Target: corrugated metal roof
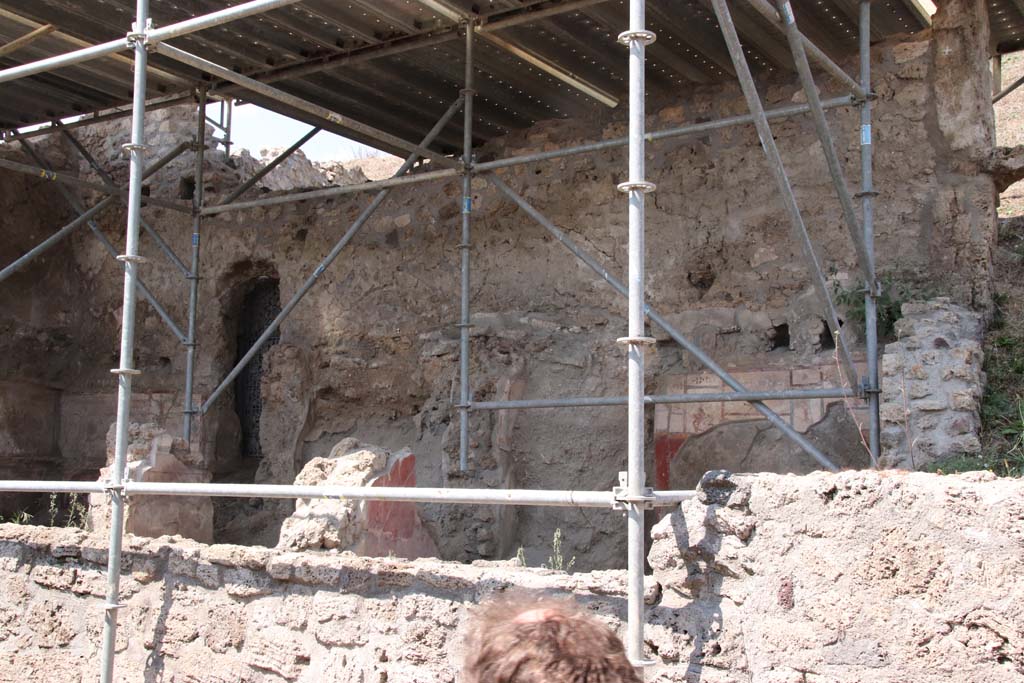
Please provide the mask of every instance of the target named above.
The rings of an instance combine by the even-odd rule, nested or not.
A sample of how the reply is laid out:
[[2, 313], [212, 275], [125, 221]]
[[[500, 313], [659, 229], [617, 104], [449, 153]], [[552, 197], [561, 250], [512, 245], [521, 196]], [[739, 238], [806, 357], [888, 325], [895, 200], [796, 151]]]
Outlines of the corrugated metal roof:
[[1024, 0], [988, 0], [993, 51], [1003, 54], [1024, 49]]
[[[463, 48], [456, 22], [415, 0], [307, 0], [294, 5], [172, 40], [171, 44], [234, 70], [265, 80], [281, 89], [405, 139], [419, 140], [462, 88]], [[614, 38], [628, 24], [625, 0], [590, 1], [572, 0], [448, 0], [448, 5], [486, 17], [485, 28], [506, 25], [477, 40], [476, 61], [478, 68], [475, 133], [480, 142], [544, 119], [591, 115], [607, 106], [521, 57], [524, 51], [615, 99], [626, 97], [625, 54]], [[649, 49], [648, 87], [652, 97], [670, 97], [689, 85], [722, 81], [734, 76], [708, 0], [653, 0], [648, 3], [648, 23], [659, 39]], [[131, 62], [127, 53], [0, 85], [0, 127], [13, 128], [126, 104], [130, 101]], [[0, 69], [124, 36], [133, 19], [134, 0], [0, 0], [0, 46], [46, 23], [58, 30], [1, 59]], [[792, 0], [802, 30], [831, 56], [841, 57], [855, 52], [857, 0]], [[733, 2], [734, 18], [755, 70], [791, 69], [785, 39], [744, 2]], [[913, 0], [894, 0], [873, 5], [874, 38], [922, 29], [927, 21]], [[186, 91], [198, 82], [200, 74], [159, 54], [151, 55], [150, 98]], [[154, 25], [163, 26], [239, 3], [210, 0], [163, 0], [151, 4]], [[333, 124], [222, 85], [215, 88], [356, 139], [361, 137]], [[1000, 38], [1013, 46], [1024, 12], [1009, 21], [1007, 5], [1024, 4], [1024, 0], [992, 0], [999, 22]], [[455, 120], [442, 134], [436, 146], [447, 153], [461, 148], [461, 123]], [[574, 9], [521, 23], [533, 12], [553, 10], [563, 5]]]

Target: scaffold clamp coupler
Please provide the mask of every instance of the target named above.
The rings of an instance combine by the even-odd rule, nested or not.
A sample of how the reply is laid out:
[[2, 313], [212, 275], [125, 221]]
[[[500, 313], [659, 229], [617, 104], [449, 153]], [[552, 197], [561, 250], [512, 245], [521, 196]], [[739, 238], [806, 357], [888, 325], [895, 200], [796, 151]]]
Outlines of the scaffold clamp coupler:
[[628, 510], [630, 506], [637, 505], [646, 510], [654, 508], [653, 504], [655, 500], [652, 487], [644, 487], [640, 496], [629, 496], [627, 487], [623, 486], [617, 486], [612, 489], [614, 500], [612, 508], [616, 510], [623, 511]]
[[122, 145], [122, 149], [125, 153], [129, 153], [135, 151], [139, 151], [144, 152], [148, 150], [149, 146], [145, 144], [141, 143], [127, 143]]
[[861, 379], [859, 390], [862, 396], [868, 397], [881, 394], [881, 388], [872, 388], [869, 378], [865, 377]]
[[655, 42], [657, 38], [656, 34], [651, 31], [644, 30], [640, 31], [626, 31], [619, 34], [617, 38], [617, 42], [627, 46], [634, 41], [638, 41], [645, 45], [649, 45]]
[[133, 22], [131, 31], [126, 34], [126, 43], [129, 48], [134, 48], [138, 44], [144, 45], [148, 49], [151, 47], [148, 39], [148, 32], [153, 30], [153, 24], [151, 19], [147, 19], [144, 31], [140, 29], [137, 22]]
[[646, 181], [627, 181], [617, 185], [618, 192], [627, 193], [634, 191], [639, 191], [645, 194], [655, 192], [657, 188], [656, 184]]
[[133, 368], [117, 368], [109, 370], [112, 375], [113, 374], [125, 376], [138, 376], [142, 374], [141, 371]]
[[133, 255], [123, 254], [115, 257], [118, 261], [126, 263], [143, 264], [147, 263], [148, 259], [140, 255]]
[[634, 337], [627, 336], [616, 339], [616, 344], [623, 345], [631, 345], [654, 346], [657, 341], [655, 338], [642, 336]]

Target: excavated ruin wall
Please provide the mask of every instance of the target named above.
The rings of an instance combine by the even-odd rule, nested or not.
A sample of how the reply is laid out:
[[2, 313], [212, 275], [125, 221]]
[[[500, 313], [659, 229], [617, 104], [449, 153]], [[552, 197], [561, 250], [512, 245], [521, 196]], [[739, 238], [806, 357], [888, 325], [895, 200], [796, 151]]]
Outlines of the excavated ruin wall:
[[[646, 591], [646, 653], [654, 662], [645, 680], [663, 683], [948, 683], [1011, 683], [1024, 674], [1024, 482], [979, 476], [847, 472], [838, 475], [706, 477], [698, 496], [656, 526]], [[470, 608], [493, 594], [521, 587], [572, 596], [621, 633], [625, 608], [624, 571], [565, 574], [482, 562], [474, 565], [360, 558], [348, 554], [295, 553], [222, 545], [207, 546], [165, 537], [154, 540], [129, 538], [125, 545], [117, 652], [118, 680], [128, 683], [161, 680], [183, 683], [364, 682], [412, 683], [457, 681]], [[96, 677], [107, 542], [71, 530], [0, 525], [0, 681], [79, 681]], [[620, 515], [594, 510], [622, 524]]]
[[[611, 488], [624, 464], [624, 410], [616, 408], [472, 415], [471, 474], [457, 473], [452, 422], [457, 363], [459, 200], [456, 182], [398, 189], [283, 325], [280, 341], [264, 357], [257, 482], [289, 483], [308, 459], [325, 454], [344, 436], [416, 453], [419, 485]], [[761, 388], [781, 368], [806, 369], [826, 385], [836, 362], [823, 343], [821, 317], [751, 126], [651, 145], [647, 174], [660, 188], [649, 203], [647, 289], [650, 303], [754, 388]], [[878, 254], [880, 270], [910, 284], [925, 284], [967, 305], [989, 302], [988, 263], [995, 216], [993, 182], [976, 167], [992, 146], [984, 6], [979, 0], [944, 3], [932, 31], [878, 45], [874, 50]], [[614, 340], [625, 332], [625, 302], [480, 177], [474, 181], [472, 374], [474, 399], [624, 394], [626, 364]], [[65, 472], [96, 473], [105, 463], [105, 435], [114, 415], [114, 384], [108, 370], [116, 364], [122, 283], [118, 266], [83, 229], [52, 253], [69, 264], [56, 290], [36, 281], [33, 269], [10, 296], [55, 307], [76, 321], [63, 347], [52, 339], [62, 328], [40, 315], [44, 344], [16, 349], [9, 336], [0, 341], [5, 355], [31, 353], [2, 380], [30, 383], [60, 351], [54, 385], [59, 392], [55, 423]], [[368, 201], [360, 196], [231, 213], [204, 221], [197, 392], [205, 397], [234, 364], [240, 304], [261, 278], [278, 279], [282, 303], [291, 297]], [[547, 557], [555, 528], [566, 531], [566, 552], [586, 566], [621, 566], [621, 524], [572, 510], [443, 510], [423, 506], [429, 526], [446, 558], [510, 557], [521, 544], [535, 564]], [[502, 176], [616, 274], [626, 269], [626, 202], [614, 188], [626, 175], [622, 149], [514, 169]], [[809, 119], [801, 117], [772, 125], [808, 224], [835, 282], [854, 288], [853, 254]], [[133, 420], [179, 429], [185, 354], [150, 306], [139, 304]], [[625, 134], [625, 111], [615, 111], [595, 121], [550, 121], [486, 146], [483, 159]], [[239, 426], [229, 391], [204, 418], [197, 435], [209, 470], [219, 478], [257, 467], [238, 458]], [[676, 103], [651, 103], [651, 130], [746, 112], [737, 86], [689, 89]], [[143, 278], [181, 326], [186, 320], [187, 284], [145, 236]], [[701, 381], [696, 364], [655, 329], [660, 341], [648, 360], [650, 392]], [[829, 115], [850, 182], [859, 176], [859, 135], [856, 111], [836, 111]], [[189, 217], [154, 208], [146, 214], [183, 259], [190, 253]], [[251, 511], [247, 541], [273, 544], [288, 504]], [[761, 90], [771, 106], [803, 101], [792, 78], [772, 77]], [[64, 206], [51, 189], [4, 174], [4, 183], [19, 182], [38, 193], [49, 212]], [[61, 167], [80, 168], [73, 151], [55, 141], [43, 150]], [[654, 473], [655, 436], [678, 437], [671, 419], [656, 425], [651, 415], [649, 472]], [[41, 234], [62, 222], [44, 214], [45, 229], [32, 220], [5, 224], [7, 231]], [[122, 244], [124, 214], [111, 211], [101, 223], [114, 244]], [[702, 473], [679, 466], [665, 471], [668, 486], [687, 486]], [[229, 176], [221, 166], [211, 172], [211, 203], [230, 188]], [[7, 327], [24, 327], [22, 308], [1, 308]], [[182, 185], [173, 173], [151, 187], [176, 192]], [[825, 412], [813, 416], [785, 415], [804, 430]], [[772, 462], [752, 460], [744, 468], [773, 469]], [[721, 419], [752, 420], [755, 416], [729, 413]]]

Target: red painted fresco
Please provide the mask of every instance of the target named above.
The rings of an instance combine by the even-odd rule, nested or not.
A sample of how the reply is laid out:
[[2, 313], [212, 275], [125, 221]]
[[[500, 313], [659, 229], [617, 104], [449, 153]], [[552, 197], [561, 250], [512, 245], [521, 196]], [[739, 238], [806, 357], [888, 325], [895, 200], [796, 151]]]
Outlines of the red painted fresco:
[[[392, 556], [412, 559], [420, 557], [436, 557], [438, 553], [436, 545], [423, 527], [414, 503], [395, 501], [366, 501], [366, 511], [369, 530], [364, 539], [361, 554], [380, 557]], [[375, 487], [416, 487], [416, 455], [410, 454], [394, 462], [389, 473], [377, 479], [371, 484]]]
[[655, 437], [655, 487], [659, 490], [670, 490], [670, 465], [672, 460], [681, 447], [690, 436], [686, 434], [660, 434]]

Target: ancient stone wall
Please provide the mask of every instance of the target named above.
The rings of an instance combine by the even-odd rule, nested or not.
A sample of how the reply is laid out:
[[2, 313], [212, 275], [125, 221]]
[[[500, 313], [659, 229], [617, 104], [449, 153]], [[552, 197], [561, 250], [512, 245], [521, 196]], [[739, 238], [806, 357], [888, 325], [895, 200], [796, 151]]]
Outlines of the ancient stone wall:
[[[282, 326], [280, 342], [263, 356], [261, 460], [245, 459], [239, 453], [240, 428], [230, 389], [202, 419], [198, 432], [206, 469], [219, 479], [290, 483], [308, 461], [349, 437], [416, 454], [417, 482], [424, 486], [612, 488], [624, 463], [624, 408], [472, 414], [470, 473], [458, 473], [451, 405], [457, 392], [459, 192], [454, 181], [396, 189]], [[660, 141], [649, 148], [648, 175], [660, 188], [649, 203], [647, 292], [651, 304], [729, 369], [754, 375], [793, 367], [817, 371], [820, 383], [835, 363], [817, 304], [751, 127], [735, 127], [698, 137]], [[981, 0], [944, 2], [932, 31], [875, 45], [877, 238], [880, 271], [910, 287], [926, 284], [964, 305], [985, 305], [990, 299], [988, 274], [995, 199], [992, 180], [976, 168], [992, 146], [987, 63], [976, 55], [987, 42]], [[623, 354], [613, 341], [625, 331], [625, 301], [479, 177], [473, 182], [472, 385], [474, 399], [622, 395], [626, 384]], [[61, 279], [49, 288], [29, 270], [16, 290], [3, 289], [18, 305], [0, 309], [0, 324], [60, 342], [56, 361], [47, 347], [17, 346], [9, 336], [0, 341], [1, 358], [24, 358], [23, 368], [43, 365], [76, 427], [58, 435], [66, 471], [88, 471], [101, 456], [102, 438], [114, 416], [110, 369], [117, 360], [122, 282], [118, 264], [82, 229], [54, 254], [65, 260], [39, 267]], [[237, 336], [241, 303], [261, 279], [277, 280], [283, 304], [290, 299], [365, 206], [367, 198], [350, 197], [222, 214], [204, 222], [196, 394], [206, 397], [238, 359]], [[621, 566], [622, 524], [574, 510], [443, 509], [421, 506], [443, 557], [464, 559], [510, 557], [521, 545], [532, 563], [546, 559], [557, 527], [583, 567]], [[624, 150], [616, 149], [509, 170], [501, 175], [617, 275], [626, 270], [626, 206], [615, 185], [625, 179]], [[853, 254], [809, 118], [799, 117], [772, 125], [805, 217], [835, 286], [856, 289]], [[153, 423], [159, 407], [170, 430], [180, 425], [185, 353], [150, 306], [139, 303], [135, 389], [154, 410], [132, 420]], [[625, 111], [612, 111], [586, 121], [545, 121], [483, 147], [481, 160], [625, 134]], [[650, 102], [650, 130], [745, 113], [738, 86], [689, 88], [676, 102]], [[727, 439], [699, 465], [670, 451], [655, 468], [655, 436], [674, 435], [671, 419], [651, 411], [648, 471], [683, 487], [737, 443]], [[145, 236], [143, 278], [181, 326], [186, 319], [187, 283]], [[662, 394], [702, 369], [657, 329], [650, 330], [659, 340], [648, 361], [650, 392]], [[848, 179], [858, 178], [860, 133], [856, 111], [836, 110], [829, 114]], [[191, 218], [154, 207], [145, 213], [180, 257], [190, 255]], [[741, 466], [753, 470], [814, 468], [780, 449], [750, 448]], [[769, 75], [760, 86], [770, 107], [802, 101], [800, 89], [791, 76]], [[47, 214], [4, 225], [27, 248], [61, 221]], [[237, 172], [212, 157], [207, 198], [216, 203], [238, 182]], [[290, 507], [268, 502], [250, 511], [271, 542]], [[152, 192], [179, 188], [192, 173], [187, 153], [180, 166], [152, 179]], [[16, 180], [4, 173], [1, 186], [13, 181], [44, 198], [49, 213], [64, 207], [40, 181]], [[123, 242], [124, 214], [113, 210], [102, 216], [103, 231], [117, 246]], [[55, 140], [45, 151], [58, 167], [80, 169], [73, 151]], [[791, 406], [786, 417], [800, 426], [827, 412], [824, 406]], [[754, 420], [749, 444], [776, 439], [777, 432]], [[117, 148], [96, 155], [118, 169]]]
[[[646, 589], [646, 653], [653, 661], [645, 680], [660, 683], [948, 683], [1010, 683], [1024, 677], [1024, 482], [971, 475], [949, 476], [849, 471], [838, 475], [706, 477], [698, 495], [656, 526]], [[198, 682], [321, 683], [457, 681], [469, 608], [492, 595], [518, 587], [574, 596], [591, 612], [621, 632], [625, 608], [624, 571], [565, 573], [482, 562], [473, 565], [363, 558], [344, 553], [301, 553], [223, 545], [206, 546], [166, 537], [154, 540], [126, 539], [117, 653], [118, 679], [130, 683], [158, 680]], [[106, 539], [71, 530], [0, 525], [0, 681], [88, 680], [95, 677], [105, 583]], [[622, 517], [609, 511], [592, 510], [623, 525]]]
[[883, 467], [915, 470], [947, 457], [980, 452], [981, 402], [985, 382], [982, 351], [983, 323], [980, 315], [944, 300], [904, 304], [902, 317], [896, 324], [898, 341], [886, 346], [882, 367], [884, 377], [881, 414], [882, 422]]

